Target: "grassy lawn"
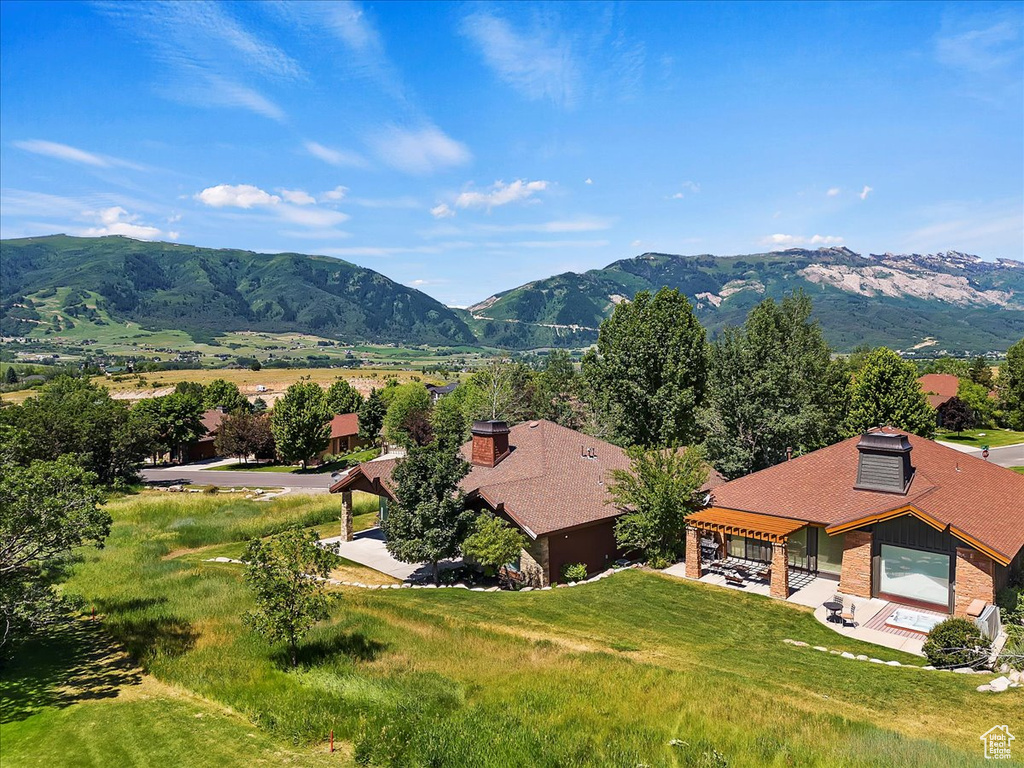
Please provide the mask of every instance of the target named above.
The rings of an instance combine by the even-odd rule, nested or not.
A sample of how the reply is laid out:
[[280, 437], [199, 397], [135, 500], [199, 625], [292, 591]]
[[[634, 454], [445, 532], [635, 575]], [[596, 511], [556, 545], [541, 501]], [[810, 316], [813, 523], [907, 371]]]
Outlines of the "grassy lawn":
[[[299, 671], [284, 669], [282, 652], [244, 629], [239, 616], [251, 606], [237, 565], [202, 562], [206, 558], [296, 522], [335, 531], [336, 498], [286, 496], [268, 503], [155, 493], [113, 501], [114, 529], [104, 550], [88, 552], [66, 588], [100, 613], [102, 631], [127, 651], [140, 679], [110, 680], [117, 698], [83, 697], [57, 706], [46, 700], [46, 666], [20, 660], [27, 681], [18, 688], [5, 678], [0, 690], [19, 699], [20, 719], [0, 723], [5, 765], [66, 764], [64, 747], [86, 740], [73, 757], [82, 765], [154, 763], [240, 765], [279, 755], [278, 762], [315, 765], [331, 728], [347, 749], [332, 764], [407, 766], [955, 766], [984, 765], [977, 737], [995, 723], [1021, 724], [1024, 696], [1019, 690], [997, 695], [976, 694], [977, 677], [871, 665], [784, 644], [784, 637], [915, 664], [923, 660], [846, 639], [815, 621], [809, 611], [767, 599], [635, 570], [576, 589], [494, 594], [452, 590], [338, 590], [331, 619], [315, 627], [303, 646]], [[368, 499], [360, 499], [359, 526], [373, 522]], [[55, 740], [49, 729], [58, 722], [68, 728]], [[27, 653], [57, 658], [37, 645]]]
[[298, 465], [245, 463], [238, 463], [209, 467], [206, 471], [236, 471], [269, 472], [303, 474], [324, 474], [342, 470], [364, 461], [368, 461], [380, 455], [380, 451], [372, 448], [353, 452], [336, 461], [329, 462], [315, 466], [311, 465], [304, 470]]
[[1024, 432], [999, 429], [981, 429], [979, 430], [967, 430], [958, 435], [954, 432], [938, 432], [936, 439], [949, 442], [953, 442], [980, 447], [986, 445], [992, 448], [1020, 443], [1024, 443]]
[[1024, 466], [1020, 466], [1016, 467], [1010, 467], [1011, 470], [1020, 474], [1024, 474]]

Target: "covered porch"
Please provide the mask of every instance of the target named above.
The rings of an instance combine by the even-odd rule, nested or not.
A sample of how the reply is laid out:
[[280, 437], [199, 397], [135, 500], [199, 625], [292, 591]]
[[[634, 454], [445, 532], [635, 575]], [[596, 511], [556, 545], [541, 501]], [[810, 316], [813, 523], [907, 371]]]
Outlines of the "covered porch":
[[[714, 507], [710, 507], [687, 518], [685, 576], [692, 579], [711, 581], [767, 594], [778, 599], [789, 599], [793, 590], [801, 591], [817, 580], [812, 573], [792, 567], [789, 549], [790, 537], [810, 525], [806, 521]], [[734, 536], [742, 545], [732, 546]]]

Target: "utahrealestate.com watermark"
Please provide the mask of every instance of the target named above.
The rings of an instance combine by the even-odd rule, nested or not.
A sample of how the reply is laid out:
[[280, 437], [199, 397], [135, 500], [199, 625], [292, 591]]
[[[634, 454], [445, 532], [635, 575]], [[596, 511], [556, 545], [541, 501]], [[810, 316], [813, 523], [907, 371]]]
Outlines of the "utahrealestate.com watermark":
[[1016, 739], [1010, 732], [1008, 726], [1004, 725], [1000, 725], [992, 728], [988, 731], [979, 737], [984, 743], [984, 757], [987, 759], [1011, 759], [1011, 742]]

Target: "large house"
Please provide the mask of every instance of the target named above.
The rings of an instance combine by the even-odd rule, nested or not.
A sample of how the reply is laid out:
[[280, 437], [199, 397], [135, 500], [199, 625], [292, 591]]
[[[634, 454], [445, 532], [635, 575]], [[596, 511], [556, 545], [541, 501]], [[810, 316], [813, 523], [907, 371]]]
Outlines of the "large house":
[[[560, 579], [563, 565], [583, 562], [591, 573], [602, 569], [622, 554], [615, 543], [614, 522], [623, 513], [611, 503], [607, 488], [610, 470], [629, 468], [629, 459], [621, 448], [545, 420], [522, 423], [511, 428], [501, 421], [474, 422], [471, 440], [460, 449], [472, 468], [460, 484], [471, 506], [489, 510], [521, 530], [529, 540], [517, 566], [525, 578], [533, 584], [547, 585]], [[344, 518], [351, 519], [351, 491], [358, 490], [377, 495], [381, 500], [381, 517], [387, 517], [387, 502], [395, 498], [392, 476], [396, 460], [382, 459], [361, 464], [347, 473], [329, 490], [343, 494]], [[723, 481], [714, 472], [708, 487]]]
[[932, 373], [921, 376], [917, 380], [928, 400], [929, 405], [939, 411], [948, 401], [957, 396], [959, 385], [959, 378], [951, 374]]
[[202, 436], [181, 448], [181, 463], [189, 463], [216, 458], [215, 440], [222, 422], [227, 414], [220, 408], [205, 410], [201, 417], [201, 421], [204, 431]]
[[874, 597], [965, 617], [980, 602], [991, 605], [1013, 570], [1021, 568], [1024, 557], [1024, 476], [926, 439], [883, 427], [714, 488], [710, 506], [688, 518], [686, 574], [697, 579], [702, 573], [700, 537], [714, 536], [725, 555], [770, 564], [771, 595], [788, 597], [790, 571], [800, 571], [838, 579], [838, 591], [855, 597]]
[[359, 421], [357, 413], [335, 414], [330, 423], [330, 440], [327, 448], [322, 455], [330, 454], [337, 455], [348, 453], [366, 445], [370, 442], [359, 437]]

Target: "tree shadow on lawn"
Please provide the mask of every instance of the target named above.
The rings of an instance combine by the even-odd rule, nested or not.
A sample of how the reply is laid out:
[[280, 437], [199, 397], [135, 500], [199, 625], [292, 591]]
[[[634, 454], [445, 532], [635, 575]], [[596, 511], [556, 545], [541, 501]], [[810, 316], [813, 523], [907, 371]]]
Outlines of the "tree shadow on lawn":
[[123, 686], [138, 684], [141, 680], [141, 672], [125, 653], [103, 632], [101, 622], [70, 617], [35, 635], [14, 650], [13, 658], [0, 675], [0, 724], [24, 720], [39, 710], [48, 707], [62, 708], [81, 701], [116, 697]]
[[96, 610], [104, 616], [109, 630], [124, 647], [131, 658], [143, 665], [154, 656], [177, 657], [192, 649], [199, 635], [190, 623], [174, 616], [160, 615], [144, 615], [168, 602], [166, 597], [154, 598], [134, 598], [96, 601]]
[[[363, 633], [354, 632], [333, 635], [327, 638], [317, 638], [300, 643], [297, 650], [297, 659], [300, 667], [311, 667], [316, 666], [338, 655], [346, 656], [358, 661], [373, 661], [387, 648], [387, 644], [367, 638]], [[284, 646], [275, 650], [272, 656], [275, 663], [285, 668], [291, 668], [291, 660], [288, 648]]]

